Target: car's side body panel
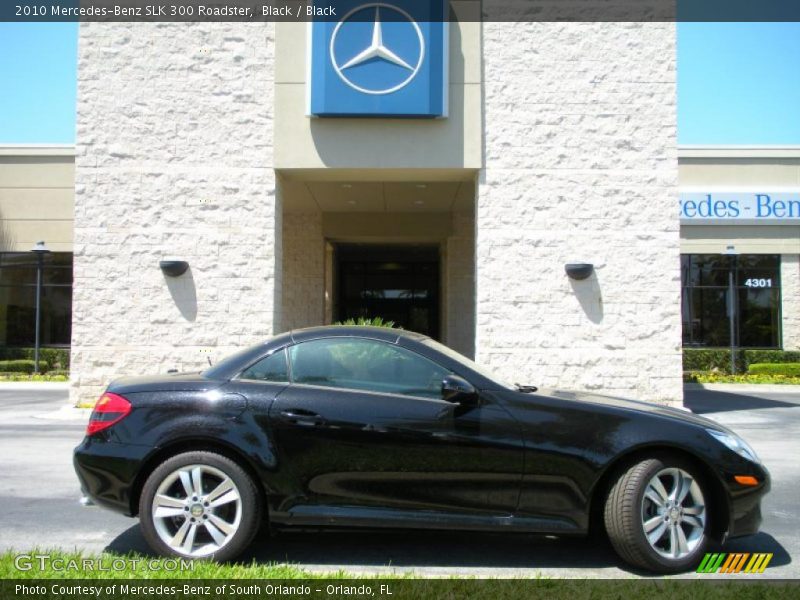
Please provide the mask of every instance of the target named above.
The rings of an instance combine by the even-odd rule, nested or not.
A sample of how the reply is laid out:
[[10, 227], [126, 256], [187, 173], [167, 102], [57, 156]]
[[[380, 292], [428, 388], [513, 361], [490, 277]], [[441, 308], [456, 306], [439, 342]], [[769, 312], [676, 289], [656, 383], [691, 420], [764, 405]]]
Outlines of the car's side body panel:
[[378, 506], [395, 511], [434, 511], [467, 514], [512, 515], [517, 505], [523, 464], [523, 442], [517, 423], [501, 405], [465, 407], [444, 401], [354, 390], [344, 390], [305, 385], [292, 385], [282, 392], [271, 406], [269, 419], [279, 459], [292, 470], [294, 486], [273, 510], [273, 519], [292, 522], [302, 505], [315, 506], [313, 511], [305, 510], [303, 520], [328, 512], [341, 515], [344, 507], [353, 515], [359, 507], [369, 508], [372, 515]]

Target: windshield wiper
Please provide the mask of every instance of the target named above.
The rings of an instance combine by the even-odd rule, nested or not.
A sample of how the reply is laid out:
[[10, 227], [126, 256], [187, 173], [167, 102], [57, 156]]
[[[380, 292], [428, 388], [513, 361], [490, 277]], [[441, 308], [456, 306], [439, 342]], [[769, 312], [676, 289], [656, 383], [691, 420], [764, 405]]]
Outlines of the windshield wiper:
[[523, 385], [516, 383], [515, 384], [517, 391], [524, 393], [533, 393], [537, 391], [538, 387], [537, 386], [529, 385]]

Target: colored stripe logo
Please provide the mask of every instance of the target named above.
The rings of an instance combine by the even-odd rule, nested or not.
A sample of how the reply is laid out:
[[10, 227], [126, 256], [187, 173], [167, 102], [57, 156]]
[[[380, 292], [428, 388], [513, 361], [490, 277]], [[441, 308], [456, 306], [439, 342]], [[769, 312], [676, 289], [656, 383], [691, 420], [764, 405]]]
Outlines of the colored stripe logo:
[[733, 574], [744, 573], [763, 573], [773, 557], [773, 553], [706, 553], [703, 559], [695, 572], [704, 574], [713, 573]]

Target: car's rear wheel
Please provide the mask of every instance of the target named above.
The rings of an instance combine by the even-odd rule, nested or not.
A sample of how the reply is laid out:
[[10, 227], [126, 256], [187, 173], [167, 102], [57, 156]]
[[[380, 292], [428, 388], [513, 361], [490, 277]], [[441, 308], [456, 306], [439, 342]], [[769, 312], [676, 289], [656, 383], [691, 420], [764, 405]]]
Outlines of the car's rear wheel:
[[216, 560], [228, 560], [238, 555], [248, 546], [260, 526], [262, 506], [254, 480], [235, 462], [219, 454], [203, 451], [183, 453], [170, 458], [157, 467], [148, 478], [142, 490], [139, 511], [142, 530], [147, 541], [154, 550], [161, 554], [191, 558], [212, 558]]
[[709, 508], [708, 501], [710, 496], [703, 478], [694, 465], [676, 458], [652, 458], [635, 464], [620, 474], [610, 491], [605, 504], [605, 525], [611, 543], [623, 560], [635, 566], [663, 573], [679, 572], [695, 567], [708, 545]]

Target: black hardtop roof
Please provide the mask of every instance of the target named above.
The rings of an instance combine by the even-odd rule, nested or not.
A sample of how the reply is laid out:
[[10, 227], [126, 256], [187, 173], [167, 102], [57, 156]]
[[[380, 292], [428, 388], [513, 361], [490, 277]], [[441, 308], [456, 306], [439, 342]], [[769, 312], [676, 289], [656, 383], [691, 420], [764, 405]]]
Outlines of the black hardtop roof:
[[291, 337], [294, 342], [329, 337], [358, 337], [381, 340], [395, 343], [401, 338], [416, 341], [427, 340], [427, 336], [414, 332], [384, 327], [339, 325], [331, 325], [291, 330]]

